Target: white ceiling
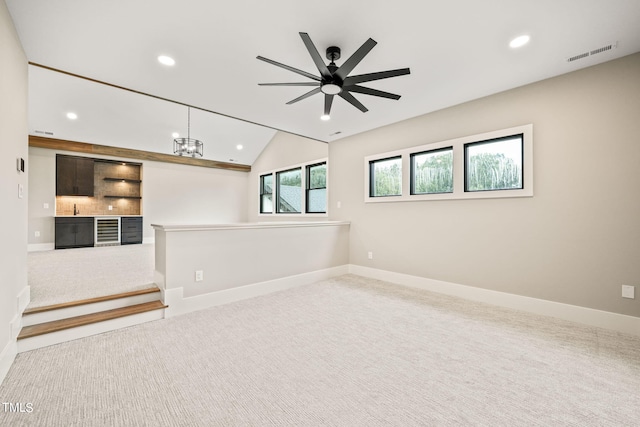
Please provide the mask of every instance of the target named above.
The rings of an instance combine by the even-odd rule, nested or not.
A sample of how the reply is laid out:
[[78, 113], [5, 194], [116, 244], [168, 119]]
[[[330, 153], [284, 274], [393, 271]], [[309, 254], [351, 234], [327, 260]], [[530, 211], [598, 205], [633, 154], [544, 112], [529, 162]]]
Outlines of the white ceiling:
[[[640, 0], [395, 0], [327, 0], [313, 4], [296, 0], [238, 0], [231, 2], [204, 0], [107, 1], [65, 0], [6, 0], [29, 61], [237, 118], [241, 121], [192, 109], [190, 134], [205, 141], [205, 158], [251, 164], [278, 129], [324, 141], [332, 141], [460, 103], [600, 63], [640, 51]], [[173, 131], [186, 135], [186, 107], [31, 66], [30, 75], [29, 131], [49, 131], [59, 138], [170, 153]], [[340, 46], [343, 54], [338, 66], [370, 37], [379, 42], [354, 70], [351, 75], [409, 67], [410, 75], [362, 84], [366, 86], [402, 95], [399, 101], [354, 94], [370, 110], [364, 114], [340, 98], [335, 99], [330, 122], [322, 122], [323, 97], [318, 94], [292, 105], [285, 104], [311, 88], [281, 87], [258, 87], [259, 82], [305, 82], [305, 77], [255, 59], [259, 55], [318, 75], [317, 71], [298, 33], [307, 32], [324, 58], [326, 46]], [[617, 48], [572, 62], [566, 58], [598, 48], [615, 41]], [[531, 35], [531, 43], [517, 50], [508, 47], [509, 40], [521, 34]], [[162, 66], [155, 58], [163, 53], [176, 59], [175, 67]], [[80, 118], [71, 123], [63, 114], [73, 109]], [[241, 152], [234, 148], [239, 142], [245, 147]]]

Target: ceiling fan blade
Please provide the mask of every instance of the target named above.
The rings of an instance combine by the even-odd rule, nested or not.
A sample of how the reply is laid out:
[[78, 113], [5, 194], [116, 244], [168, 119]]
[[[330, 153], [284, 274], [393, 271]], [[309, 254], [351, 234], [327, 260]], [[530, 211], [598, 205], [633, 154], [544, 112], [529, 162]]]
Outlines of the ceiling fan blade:
[[308, 34], [303, 32], [298, 33], [301, 37], [306, 47], [321, 75], [326, 79], [331, 79], [331, 73], [327, 67], [317, 49], [311, 40]]
[[334, 97], [334, 95], [325, 94], [324, 114], [327, 116], [331, 115], [330, 114], [332, 104]]
[[396, 100], [400, 99], [400, 95], [395, 94], [374, 89], [366, 87], [355, 85], [349, 86], [343, 86], [343, 90], [353, 92], [375, 96], [392, 99]]
[[343, 91], [339, 93], [340, 98], [341, 97], [354, 106], [363, 112], [367, 112], [368, 110], [365, 106], [358, 101], [355, 97], [348, 92], [343, 90]]
[[258, 83], [259, 86], [320, 86], [320, 82], [297, 82], [295, 83]]
[[311, 96], [315, 94], [320, 93], [320, 87], [318, 87], [304, 94], [299, 97], [292, 100], [286, 103], [288, 105], [292, 104], [299, 101]]
[[335, 73], [339, 77], [344, 80], [348, 75], [358, 64], [371, 50], [377, 43], [377, 42], [370, 38], [363, 44], [363, 45], [342, 64]]
[[296, 68], [277, 62], [261, 56], [257, 56], [256, 58], [265, 62], [269, 63], [296, 73], [312, 79], [317, 81], [321, 81], [320, 77]]
[[399, 69], [365, 74], [347, 77], [344, 81], [344, 85], [350, 86], [355, 84], [360, 83], [383, 79], [399, 76], [410, 74], [410, 68]]

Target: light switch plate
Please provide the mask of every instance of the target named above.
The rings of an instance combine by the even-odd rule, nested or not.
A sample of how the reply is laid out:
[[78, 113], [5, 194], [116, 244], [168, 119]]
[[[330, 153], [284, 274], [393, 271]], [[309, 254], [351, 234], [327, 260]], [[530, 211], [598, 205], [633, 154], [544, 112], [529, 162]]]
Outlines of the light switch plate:
[[623, 298], [627, 298], [634, 299], [635, 297], [635, 286], [623, 285], [622, 286], [622, 296]]
[[18, 184], [18, 196], [21, 200], [24, 196], [24, 186], [22, 184]]

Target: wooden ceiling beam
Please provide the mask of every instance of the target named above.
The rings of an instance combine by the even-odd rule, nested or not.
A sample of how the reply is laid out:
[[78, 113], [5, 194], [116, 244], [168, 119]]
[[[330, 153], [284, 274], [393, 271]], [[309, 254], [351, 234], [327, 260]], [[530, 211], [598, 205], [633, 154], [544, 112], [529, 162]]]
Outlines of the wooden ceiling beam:
[[180, 156], [119, 147], [115, 147], [88, 143], [41, 137], [29, 135], [29, 146], [34, 147], [66, 151], [78, 152], [93, 155], [101, 155], [127, 158], [131, 159], [153, 161], [186, 165], [210, 168], [223, 169], [244, 172], [251, 172], [251, 166], [242, 164], [224, 162], [212, 160]]

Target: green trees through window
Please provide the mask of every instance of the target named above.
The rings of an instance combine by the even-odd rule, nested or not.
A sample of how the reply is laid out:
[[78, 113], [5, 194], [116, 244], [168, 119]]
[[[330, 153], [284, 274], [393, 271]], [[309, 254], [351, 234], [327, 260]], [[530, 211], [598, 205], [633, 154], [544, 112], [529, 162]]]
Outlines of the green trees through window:
[[370, 162], [370, 197], [398, 196], [402, 194], [402, 161], [401, 157], [395, 157], [393, 158], [383, 159]]
[[465, 145], [465, 191], [483, 191], [517, 189], [523, 189], [522, 168], [523, 139], [521, 135], [515, 136]]
[[366, 173], [364, 194], [365, 202], [389, 202], [402, 201], [529, 197], [533, 196], [533, 125], [529, 124], [520, 126], [411, 147], [385, 153], [369, 155], [364, 158], [364, 168]]
[[412, 154], [411, 159], [412, 174], [411, 179], [411, 194], [423, 194], [446, 193], [453, 192], [453, 147]]

